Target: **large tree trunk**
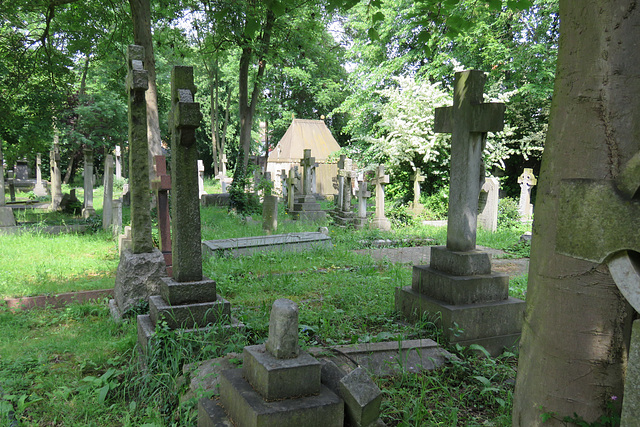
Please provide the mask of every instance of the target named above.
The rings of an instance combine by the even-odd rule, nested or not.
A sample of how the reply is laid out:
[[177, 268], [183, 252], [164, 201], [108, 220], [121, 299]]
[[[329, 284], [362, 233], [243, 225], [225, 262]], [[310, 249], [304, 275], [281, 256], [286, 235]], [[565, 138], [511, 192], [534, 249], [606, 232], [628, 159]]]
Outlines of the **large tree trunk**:
[[513, 413], [513, 425], [526, 427], [543, 424], [541, 414], [556, 414], [545, 425], [566, 425], [558, 419], [576, 414], [591, 423], [604, 413], [611, 396], [622, 397], [630, 328], [633, 311], [620, 294], [604, 263], [600, 265], [556, 253], [560, 185], [563, 179], [611, 180], [616, 178], [625, 164], [640, 149], [640, 57], [636, 43], [640, 35], [640, 11], [633, 2], [622, 0], [560, 1], [561, 32], [555, 88], [536, 201], [525, 323], [522, 336]]
[[149, 152], [149, 173], [150, 183], [155, 177], [155, 163], [152, 158], [157, 155], [162, 155], [157, 96], [156, 75], [154, 53], [152, 41], [150, 18], [150, 0], [129, 0], [133, 23], [134, 43], [143, 46], [145, 50], [145, 68], [148, 72], [148, 89], [145, 93], [145, 97], [147, 105], [147, 129]]

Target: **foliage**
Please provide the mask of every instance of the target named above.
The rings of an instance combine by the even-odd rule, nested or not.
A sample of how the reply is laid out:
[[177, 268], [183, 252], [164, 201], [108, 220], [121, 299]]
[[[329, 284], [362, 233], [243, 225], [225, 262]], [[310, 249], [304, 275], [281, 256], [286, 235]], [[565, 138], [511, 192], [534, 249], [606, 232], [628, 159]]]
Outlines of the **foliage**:
[[518, 201], [513, 198], [508, 197], [504, 197], [499, 199], [498, 206], [498, 228], [511, 229], [521, 226], [519, 207]]
[[425, 212], [423, 216], [430, 220], [446, 220], [448, 213], [448, 195], [449, 190], [447, 186], [443, 186], [438, 190], [427, 196], [422, 199], [424, 204]]

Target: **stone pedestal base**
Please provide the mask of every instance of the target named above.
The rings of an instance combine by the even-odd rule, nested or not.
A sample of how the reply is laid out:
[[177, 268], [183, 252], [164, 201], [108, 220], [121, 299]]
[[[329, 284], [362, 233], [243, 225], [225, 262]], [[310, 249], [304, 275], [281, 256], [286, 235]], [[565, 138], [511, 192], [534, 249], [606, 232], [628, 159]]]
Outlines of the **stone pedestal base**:
[[391, 225], [390, 221], [386, 218], [373, 218], [371, 222], [371, 227], [376, 228], [381, 230], [385, 230], [387, 231], [391, 229]]
[[293, 210], [289, 211], [290, 217], [295, 220], [306, 220], [313, 221], [324, 220], [326, 217], [326, 213], [321, 208], [316, 199], [313, 195], [308, 195], [306, 196], [300, 196], [295, 198]]
[[345, 227], [353, 224], [353, 221], [355, 216], [354, 212], [348, 211], [334, 211], [333, 218], [336, 225], [343, 227]]
[[15, 216], [14, 216], [12, 208], [3, 206], [4, 207], [0, 207], [0, 227], [15, 227], [16, 225]]
[[95, 209], [91, 208], [83, 208], [82, 211], [82, 215], [85, 220], [91, 216], [95, 215]]

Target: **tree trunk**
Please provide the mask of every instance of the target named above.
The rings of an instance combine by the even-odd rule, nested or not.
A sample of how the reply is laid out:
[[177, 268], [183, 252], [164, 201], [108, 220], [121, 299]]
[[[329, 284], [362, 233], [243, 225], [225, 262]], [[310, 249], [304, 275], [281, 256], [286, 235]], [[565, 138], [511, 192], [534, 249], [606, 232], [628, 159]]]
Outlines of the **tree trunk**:
[[219, 166], [219, 156], [218, 151], [219, 137], [218, 132], [219, 134], [218, 117], [218, 95], [217, 78], [212, 82], [210, 91], [211, 107], [211, 114], [210, 121], [212, 137], [212, 148], [213, 170], [213, 175], [215, 178], [218, 174]]
[[525, 324], [522, 335], [512, 421], [514, 426], [531, 426], [543, 424], [542, 414], [554, 414], [553, 419], [543, 425], [567, 425], [559, 419], [576, 414], [591, 423], [603, 414], [612, 396], [622, 397], [630, 330], [633, 311], [619, 292], [608, 271], [606, 264], [597, 264], [562, 255], [555, 251], [561, 179], [579, 179], [610, 180], [616, 178], [625, 164], [639, 150], [640, 120], [640, 57], [637, 53], [637, 40], [640, 36], [640, 10], [628, 1], [616, 0], [560, 1], [561, 33], [555, 87], [535, 209]]
[[156, 76], [154, 53], [152, 41], [150, 18], [150, 0], [129, 0], [133, 23], [134, 43], [144, 47], [145, 51], [145, 68], [148, 72], [148, 89], [145, 93], [145, 97], [147, 105], [147, 130], [149, 150], [149, 175], [150, 183], [155, 177], [155, 163], [152, 158], [157, 155], [162, 155], [161, 140], [158, 111]]

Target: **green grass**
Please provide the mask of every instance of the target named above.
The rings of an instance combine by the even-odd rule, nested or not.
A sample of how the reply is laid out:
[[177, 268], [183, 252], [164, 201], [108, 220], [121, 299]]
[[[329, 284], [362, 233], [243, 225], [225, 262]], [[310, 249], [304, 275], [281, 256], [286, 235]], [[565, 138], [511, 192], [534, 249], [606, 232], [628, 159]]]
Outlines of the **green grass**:
[[[106, 300], [70, 305], [62, 309], [46, 308], [14, 313], [0, 306], [0, 343], [0, 383], [5, 401], [0, 400], [0, 425], [7, 422], [7, 408], [13, 408], [21, 425], [107, 426], [134, 425], [195, 425], [197, 396], [188, 396], [180, 374], [183, 364], [211, 358], [232, 351], [240, 351], [244, 345], [264, 342], [267, 336], [270, 306], [275, 299], [285, 297], [296, 301], [300, 308], [300, 339], [303, 347], [396, 339], [429, 338], [442, 342], [440, 331], [428, 319], [416, 325], [405, 325], [394, 312], [394, 288], [411, 283], [411, 266], [393, 264], [353, 253], [352, 249], [367, 247], [373, 240], [388, 239], [408, 245], [431, 238], [433, 244], [445, 244], [447, 229], [414, 225], [391, 231], [342, 229], [328, 226], [335, 247], [300, 253], [279, 252], [261, 253], [246, 257], [205, 258], [203, 273], [217, 281], [218, 292], [231, 302], [233, 314], [246, 324], [245, 333], [221, 336], [220, 330], [203, 337], [182, 337], [159, 326], [156, 336], [161, 343], [144, 360], [151, 369], [141, 370], [137, 360], [135, 320], [129, 319], [118, 325], [109, 317]], [[476, 425], [509, 426], [517, 356], [506, 352], [501, 358], [480, 358], [468, 349], [448, 347], [460, 359], [440, 370], [376, 379], [384, 394], [382, 416], [387, 425], [466, 426]], [[0, 237], [0, 293], [3, 297], [111, 287], [118, 259], [115, 241], [105, 233], [51, 236], [32, 234]], [[202, 208], [203, 239], [224, 238], [263, 234], [259, 214], [248, 222], [227, 214], [225, 209]], [[521, 230], [494, 233], [478, 232], [478, 244], [524, 252], [517, 244]], [[316, 231], [319, 225], [281, 220], [278, 232]], [[526, 295], [526, 275], [510, 279], [510, 295], [522, 298]]]

